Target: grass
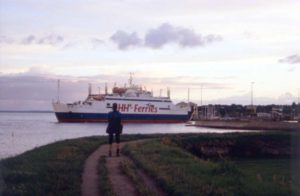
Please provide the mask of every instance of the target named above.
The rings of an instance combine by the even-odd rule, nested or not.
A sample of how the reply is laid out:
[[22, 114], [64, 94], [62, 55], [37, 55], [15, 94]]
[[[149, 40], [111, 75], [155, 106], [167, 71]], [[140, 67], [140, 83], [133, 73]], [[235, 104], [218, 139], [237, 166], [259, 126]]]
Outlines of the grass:
[[114, 196], [116, 195], [113, 190], [112, 187], [112, 185], [108, 177], [108, 173], [106, 165], [106, 161], [105, 156], [101, 156], [98, 163], [98, 173], [100, 177], [99, 182], [99, 192], [104, 196]]
[[222, 192], [222, 190], [216, 188], [210, 179], [209, 181], [210, 175], [207, 171], [211, 171], [217, 166], [214, 162], [203, 161], [196, 158], [190, 154], [178, 148], [165, 145], [156, 140], [142, 144], [130, 145], [124, 149], [124, 152], [136, 161], [137, 165], [145, 169], [149, 175], [153, 176], [168, 195], [199, 195], [199, 193], [207, 195], [208, 194]]
[[[287, 191], [296, 195], [300, 195], [300, 177], [299, 173], [300, 167], [300, 159], [286, 159], [283, 158], [279, 159], [239, 159], [234, 161], [239, 168], [244, 172], [247, 177], [248, 182], [258, 181], [261, 186], [259, 188], [263, 191], [268, 187], [275, 186], [284, 187], [290, 190]], [[296, 168], [291, 167], [294, 165]], [[281, 193], [285, 195], [285, 192]]]
[[[298, 133], [279, 132], [277, 133], [247, 133], [215, 134], [167, 134], [145, 135], [122, 135], [122, 140], [125, 141], [148, 138], [160, 138], [126, 146], [123, 152], [134, 160], [134, 164], [130, 162], [123, 162], [121, 168], [131, 179], [135, 184], [141, 195], [152, 195], [151, 191], [147, 190], [137, 171], [142, 168], [152, 177], [156, 180], [163, 190], [169, 195], [293, 195], [300, 195], [300, 161], [299, 157], [300, 137]], [[81, 176], [84, 162], [89, 155], [100, 145], [106, 143], [107, 137], [88, 137], [62, 141], [40, 147], [24, 153], [18, 156], [0, 161], [0, 195], [75, 195], [80, 195]], [[99, 160], [99, 173], [102, 177], [99, 183], [102, 192], [108, 195], [114, 195], [107, 176], [107, 170], [105, 166], [105, 160], [102, 156]]]
[[[0, 195], [6, 196], [17, 195], [71, 195], [73, 196], [80, 195], [81, 176], [84, 162], [91, 153], [102, 144], [107, 143], [107, 139], [106, 135], [101, 137], [90, 137], [67, 140], [57, 142], [31, 150], [15, 157], [5, 159], [0, 161]], [[153, 137], [157, 137], [157, 135], [122, 135], [121, 139], [124, 141]]]
[[138, 173], [139, 168], [131, 161], [126, 160], [126, 161], [121, 162], [121, 164], [120, 166], [123, 173], [128, 176], [135, 186], [137, 191], [140, 195], [147, 196], [155, 196], [155, 193], [150, 190], [146, 185], [143, 179]]
[[80, 195], [81, 174], [83, 170], [83, 165], [85, 160], [91, 152], [106, 141], [104, 137], [91, 137], [87, 138], [83, 138], [63, 141], [58, 142], [34, 149], [18, 156], [0, 161], [1, 166], [2, 176], [4, 182], [3, 185], [2, 195]]
[[[190, 150], [183, 145], [177, 145], [190, 143], [195, 146], [201, 145], [201, 142], [210, 142], [210, 145], [217, 138], [219, 144], [224, 140], [232, 139], [231, 137], [237, 139], [241, 137], [245, 143], [247, 136], [251, 142], [254, 136], [252, 134], [240, 135], [233, 134], [225, 135], [215, 135], [199, 134], [197, 135], [175, 135], [167, 136], [159, 140], [149, 141], [143, 144], [130, 145], [125, 148], [125, 153], [133, 159], [139, 167], [143, 168], [150, 175], [157, 180], [163, 189], [170, 195], [287, 195], [300, 195], [299, 182], [299, 175], [293, 177], [289, 170], [289, 165], [298, 160], [282, 157], [269, 159], [264, 159], [260, 157], [253, 157], [246, 159], [241, 159], [237, 160], [230, 157], [215, 159], [203, 159], [193, 155]], [[266, 136], [264, 134], [260, 137], [265, 141], [273, 141], [280, 138], [277, 134]], [[287, 140], [288, 136], [281, 140]], [[259, 138], [256, 134], [254, 138]], [[248, 141], [247, 145], [252, 144]], [[297, 171], [300, 169], [298, 164]]]
[[237, 133], [215, 134], [200, 134], [184, 136], [180, 135], [167, 138], [171, 140], [169, 142], [181, 147], [201, 158], [210, 158], [224, 156], [242, 158], [280, 158], [290, 158], [295, 155], [298, 156], [299, 154], [300, 140], [300, 133], [278, 132], [266, 132], [264, 133]]

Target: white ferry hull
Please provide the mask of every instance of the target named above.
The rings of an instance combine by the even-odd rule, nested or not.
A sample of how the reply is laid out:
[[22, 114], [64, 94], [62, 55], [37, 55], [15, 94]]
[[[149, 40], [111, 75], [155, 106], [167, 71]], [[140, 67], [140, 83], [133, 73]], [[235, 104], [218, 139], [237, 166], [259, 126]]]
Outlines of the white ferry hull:
[[[179, 123], [186, 122], [189, 117], [189, 111], [187, 110], [178, 108], [173, 105], [173, 107], [167, 107], [163, 106], [167, 103], [157, 103], [154, 105], [152, 105], [147, 102], [137, 103], [119, 100], [118, 105], [118, 110], [122, 113], [122, 122], [135, 123]], [[53, 103], [53, 107], [56, 115], [57, 120], [60, 122], [107, 122], [107, 115], [110, 110], [111, 112], [111, 107], [106, 105], [111, 105], [115, 100], [110, 101], [112, 102], [98, 102], [100, 101], [91, 102], [91, 104], [80, 104], [74, 105], [59, 103]]]

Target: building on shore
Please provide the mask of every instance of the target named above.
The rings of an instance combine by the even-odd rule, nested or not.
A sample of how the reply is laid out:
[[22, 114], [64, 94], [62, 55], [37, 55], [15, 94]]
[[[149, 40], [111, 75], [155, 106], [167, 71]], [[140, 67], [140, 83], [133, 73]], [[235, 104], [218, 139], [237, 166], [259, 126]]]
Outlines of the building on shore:
[[259, 105], [253, 106], [255, 105], [250, 105], [246, 106], [233, 104], [229, 105], [203, 105], [198, 107], [198, 116], [197, 114], [199, 120], [213, 120], [217, 119], [224, 120], [251, 120], [274, 121], [300, 121], [300, 104], [293, 103], [292, 105]]

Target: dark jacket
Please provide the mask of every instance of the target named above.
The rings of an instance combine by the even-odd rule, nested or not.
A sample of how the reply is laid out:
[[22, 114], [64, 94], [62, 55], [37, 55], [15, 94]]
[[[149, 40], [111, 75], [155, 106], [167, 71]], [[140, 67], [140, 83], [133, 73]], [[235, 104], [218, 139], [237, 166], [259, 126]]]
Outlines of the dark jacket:
[[115, 133], [122, 133], [122, 127], [123, 129], [121, 122], [121, 113], [118, 111], [113, 111], [108, 113], [108, 124], [106, 132], [110, 134]]

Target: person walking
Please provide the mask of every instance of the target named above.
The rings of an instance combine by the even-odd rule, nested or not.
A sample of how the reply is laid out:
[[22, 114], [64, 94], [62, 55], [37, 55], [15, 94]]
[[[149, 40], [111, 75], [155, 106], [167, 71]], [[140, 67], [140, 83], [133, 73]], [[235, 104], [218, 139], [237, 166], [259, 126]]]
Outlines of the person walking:
[[117, 104], [115, 103], [113, 103], [112, 110], [114, 111], [109, 112], [108, 115], [108, 125], [106, 131], [109, 135], [108, 134], [109, 146], [109, 154], [108, 154], [111, 158], [112, 154], [112, 145], [114, 137], [115, 135], [116, 147], [117, 145], [116, 155], [119, 156], [120, 154], [119, 144], [120, 142], [120, 135], [122, 132], [123, 126], [121, 120], [121, 114], [117, 109]]

